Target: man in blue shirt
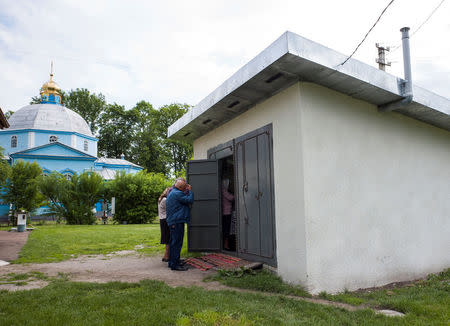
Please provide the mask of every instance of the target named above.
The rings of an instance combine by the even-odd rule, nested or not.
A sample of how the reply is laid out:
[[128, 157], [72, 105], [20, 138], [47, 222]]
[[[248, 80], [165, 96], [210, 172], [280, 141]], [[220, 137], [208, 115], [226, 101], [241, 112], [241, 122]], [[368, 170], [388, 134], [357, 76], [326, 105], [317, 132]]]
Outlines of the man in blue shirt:
[[190, 222], [190, 206], [194, 200], [192, 188], [183, 178], [178, 178], [175, 183], [173, 190], [169, 194], [166, 201], [166, 220], [170, 229], [170, 253], [169, 268], [178, 271], [186, 271], [187, 269], [180, 260], [180, 254], [183, 243], [185, 224]]

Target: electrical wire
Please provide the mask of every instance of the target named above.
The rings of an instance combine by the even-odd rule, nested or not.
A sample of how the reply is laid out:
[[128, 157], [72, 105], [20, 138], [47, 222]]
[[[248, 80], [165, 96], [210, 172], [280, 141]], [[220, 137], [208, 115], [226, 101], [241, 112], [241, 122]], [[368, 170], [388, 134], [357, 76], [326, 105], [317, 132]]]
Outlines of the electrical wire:
[[412, 31], [411, 37], [417, 33], [429, 20], [439, 8], [446, 0], [442, 0], [436, 7], [429, 15], [421, 25], [413, 32]]
[[384, 9], [383, 9], [378, 18], [373, 25], [365, 35], [363, 39], [362, 40], [351, 54], [346, 60], [342, 62], [339, 66], [344, 65], [356, 52], [362, 44], [366, 39], [369, 34], [378, 23], [383, 15], [389, 7], [395, 0], [391, 0]]
[[[416, 34], [431, 18], [440, 7], [446, 0], [442, 0], [432, 11], [424, 21], [411, 33], [410, 38]], [[392, 53], [394, 52], [401, 47], [401, 44], [400, 44], [396, 46], [389, 52]]]

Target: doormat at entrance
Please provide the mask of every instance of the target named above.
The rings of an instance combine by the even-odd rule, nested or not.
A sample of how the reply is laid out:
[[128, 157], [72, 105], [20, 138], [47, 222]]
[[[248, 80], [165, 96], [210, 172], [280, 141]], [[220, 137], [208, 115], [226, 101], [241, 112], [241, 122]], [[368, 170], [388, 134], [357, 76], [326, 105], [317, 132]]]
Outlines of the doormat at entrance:
[[247, 262], [239, 258], [222, 254], [216, 253], [211, 254], [207, 254], [200, 257], [186, 259], [186, 264], [198, 269], [205, 271], [212, 269], [232, 269], [237, 268], [246, 264]]

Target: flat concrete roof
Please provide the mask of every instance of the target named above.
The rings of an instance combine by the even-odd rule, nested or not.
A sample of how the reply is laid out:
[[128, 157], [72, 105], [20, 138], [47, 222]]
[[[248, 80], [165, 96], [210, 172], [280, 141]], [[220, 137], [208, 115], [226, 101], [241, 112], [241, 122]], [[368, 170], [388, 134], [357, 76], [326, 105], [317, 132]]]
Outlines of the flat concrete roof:
[[[288, 31], [283, 34], [273, 43], [240, 69], [194, 107], [168, 128], [168, 136], [173, 138], [191, 142], [201, 136], [230, 120], [257, 104], [299, 81], [312, 82], [379, 106], [385, 104], [402, 99], [400, 84], [404, 80], [355, 59], [348, 60], [344, 65], [339, 65], [348, 57], [338, 52]], [[413, 101], [406, 107], [393, 111], [450, 131], [450, 100], [420, 87], [413, 85]]]

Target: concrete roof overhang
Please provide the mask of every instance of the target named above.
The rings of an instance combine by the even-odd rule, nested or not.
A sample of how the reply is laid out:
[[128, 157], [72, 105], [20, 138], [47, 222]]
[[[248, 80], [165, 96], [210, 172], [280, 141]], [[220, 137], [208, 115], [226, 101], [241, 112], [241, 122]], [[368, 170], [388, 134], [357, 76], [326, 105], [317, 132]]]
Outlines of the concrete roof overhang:
[[[402, 99], [401, 90], [402, 79], [387, 73], [355, 59], [348, 60], [345, 64], [341, 65], [347, 56], [317, 43], [290, 32], [286, 32], [273, 43], [240, 69], [204, 99], [168, 128], [168, 136], [173, 138], [191, 142], [201, 136], [230, 120], [257, 104], [299, 81], [305, 81], [315, 83], [373, 104], [379, 106]], [[450, 131], [450, 100], [420, 87], [413, 85], [413, 101], [405, 107], [394, 111]]]

